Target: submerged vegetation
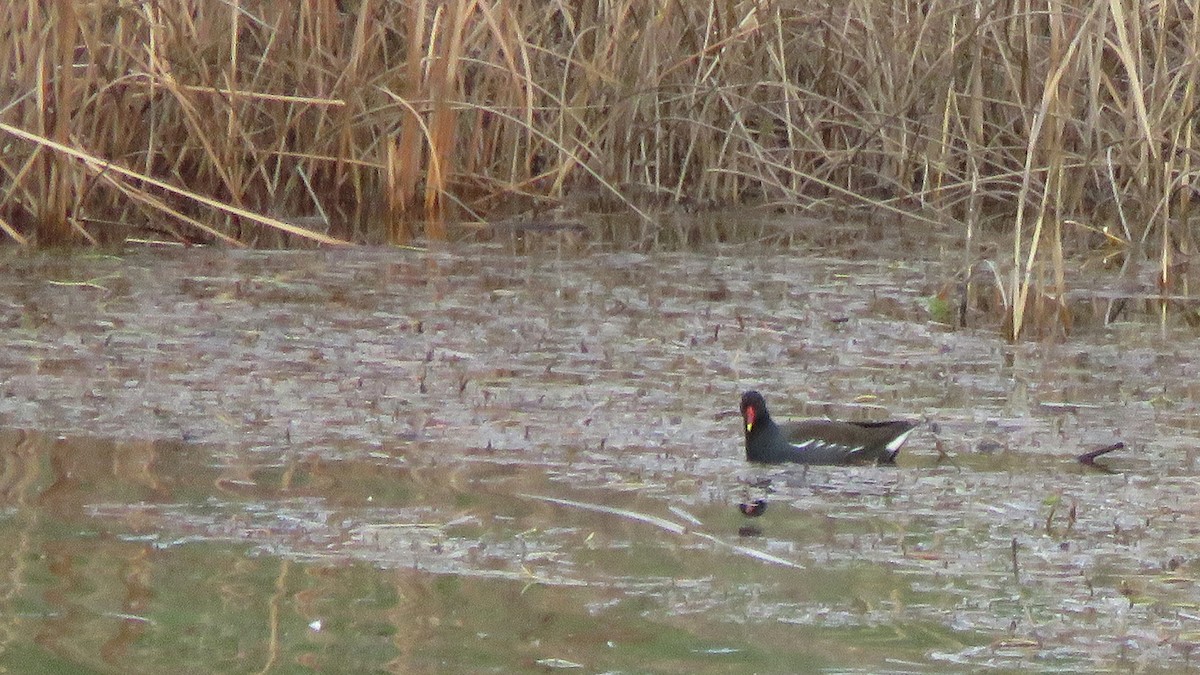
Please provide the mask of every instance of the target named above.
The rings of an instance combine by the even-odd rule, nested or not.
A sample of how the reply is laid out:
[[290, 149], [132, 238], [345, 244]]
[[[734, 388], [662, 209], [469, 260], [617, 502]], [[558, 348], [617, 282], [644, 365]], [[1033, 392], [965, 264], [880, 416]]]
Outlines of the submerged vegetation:
[[[980, 276], [978, 235], [999, 231], [1012, 245], [991, 253], [994, 290], [1013, 338], [1032, 320], [1064, 325], [1068, 260], [1081, 250], [1113, 254], [1118, 261], [1153, 260], [1151, 290], [1164, 298], [1188, 297], [1186, 263], [1194, 248], [1190, 208], [1195, 185], [1199, 21], [1187, 4], [990, 1], [913, 3], [734, 0], [707, 3], [423, 1], [207, 2], [187, 0], [135, 3], [62, 1], [6, 4], [0, 9], [0, 73], [0, 228], [10, 241], [51, 245], [144, 238], [265, 246], [406, 241], [486, 235], [500, 223], [576, 228], [590, 214], [628, 214], [625, 229], [604, 220], [594, 234], [640, 244], [659, 238], [672, 211], [752, 206], [824, 217], [855, 211], [901, 228], [922, 222], [963, 242], [965, 279]], [[690, 242], [763, 237], [763, 227], [744, 218], [677, 233]]]

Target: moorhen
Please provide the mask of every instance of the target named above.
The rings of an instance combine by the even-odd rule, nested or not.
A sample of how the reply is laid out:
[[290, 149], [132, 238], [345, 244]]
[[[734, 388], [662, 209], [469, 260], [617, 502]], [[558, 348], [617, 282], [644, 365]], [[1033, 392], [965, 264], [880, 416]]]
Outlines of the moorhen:
[[747, 391], [742, 395], [740, 407], [745, 427], [745, 448], [748, 461], [766, 463], [839, 464], [893, 464], [897, 453], [917, 423], [911, 421], [901, 420], [879, 422], [847, 422], [822, 419], [807, 420], [779, 425], [772, 420], [763, 396], [758, 391]]

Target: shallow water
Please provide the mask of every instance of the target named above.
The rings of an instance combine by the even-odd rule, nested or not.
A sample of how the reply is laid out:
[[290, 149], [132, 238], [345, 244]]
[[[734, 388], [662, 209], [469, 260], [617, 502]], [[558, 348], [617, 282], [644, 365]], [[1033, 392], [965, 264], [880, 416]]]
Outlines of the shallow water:
[[[1062, 344], [1005, 345], [992, 329], [954, 330], [930, 320], [925, 307], [947, 272], [938, 260], [855, 260], [736, 247], [685, 253], [511, 254], [483, 245], [438, 252], [379, 250], [280, 253], [144, 252], [125, 257], [11, 258], [0, 281], [0, 455], [3, 459], [0, 552], [10, 563], [0, 602], [0, 664], [12, 670], [247, 671], [307, 668], [416, 672], [575, 668], [596, 671], [962, 670], [982, 667], [1117, 670], [1184, 667], [1199, 639], [1196, 373], [1200, 367], [1195, 330], [1127, 322], [1081, 331]], [[744, 463], [735, 406], [742, 389], [764, 391], [776, 415], [922, 419], [895, 468], [757, 467]], [[1081, 467], [1073, 456], [1117, 440], [1128, 448], [1101, 459], [1114, 473]], [[760, 496], [769, 500], [767, 514], [749, 521], [735, 505]]]

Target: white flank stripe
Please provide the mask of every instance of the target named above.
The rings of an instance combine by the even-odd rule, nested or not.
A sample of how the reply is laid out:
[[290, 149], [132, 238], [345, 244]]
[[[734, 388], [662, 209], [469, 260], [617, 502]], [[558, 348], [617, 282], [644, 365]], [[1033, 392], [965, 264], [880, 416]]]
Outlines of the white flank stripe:
[[885, 446], [888, 451], [894, 453], [898, 451], [905, 442], [908, 436], [914, 429], [909, 429], [900, 435]]

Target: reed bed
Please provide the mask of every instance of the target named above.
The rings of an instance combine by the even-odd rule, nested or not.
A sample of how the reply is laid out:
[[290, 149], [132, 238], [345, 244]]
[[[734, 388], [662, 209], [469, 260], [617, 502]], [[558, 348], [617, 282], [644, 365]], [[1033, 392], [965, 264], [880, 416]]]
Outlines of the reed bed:
[[[26, 0], [0, 6], [0, 169], [0, 229], [11, 241], [44, 245], [111, 242], [136, 237], [263, 247], [444, 239], [489, 228], [488, 223], [569, 218], [585, 212], [627, 213], [640, 238], [660, 237], [664, 212], [746, 205], [819, 214], [858, 208], [871, 217], [892, 214], [898, 228], [922, 221], [962, 238], [966, 271], [977, 267], [976, 241], [983, 230], [1000, 231], [1012, 244], [995, 279], [1013, 339], [1032, 321], [1059, 323], [1070, 257], [1087, 250], [1112, 250], [1122, 262], [1151, 258], [1161, 294], [1189, 295], [1184, 267], [1195, 246], [1190, 207], [1196, 188], [1199, 17], [1194, 4], [1007, 0], [963, 2], [720, 0], [709, 2], [412, 0], [204, 1]], [[701, 239], [758, 235], [759, 223], [702, 229]]]

